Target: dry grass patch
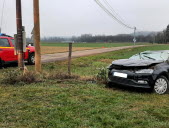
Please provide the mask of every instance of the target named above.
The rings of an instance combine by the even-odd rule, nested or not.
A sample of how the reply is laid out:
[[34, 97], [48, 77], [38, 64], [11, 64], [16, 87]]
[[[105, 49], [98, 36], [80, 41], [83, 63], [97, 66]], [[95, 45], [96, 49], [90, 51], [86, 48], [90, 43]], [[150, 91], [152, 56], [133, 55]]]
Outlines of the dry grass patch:
[[111, 64], [111, 62], [114, 60], [110, 59], [101, 59], [100, 62], [102, 62], [106, 63]]
[[[68, 47], [57, 47], [45, 46], [41, 46], [42, 55], [43, 54], [50, 54], [57, 53], [68, 52]], [[97, 49], [93, 47], [94, 48], [86, 47], [75, 47], [74, 46], [73, 51], [82, 51], [84, 50]]]
[[72, 74], [73, 75], [68, 75], [67, 73], [63, 72], [56, 72], [54, 73], [49, 73], [51, 74], [47, 73], [45, 75], [46, 79], [57, 80], [57, 79], [61, 80], [70, 79], [76, 79], [76, 80], [80, 78], [80, 76]]
[[80, 79], [82, 81], [88, 81], [95, 82], [96, 80], [96, 78], [92, 76], [81, 76]]

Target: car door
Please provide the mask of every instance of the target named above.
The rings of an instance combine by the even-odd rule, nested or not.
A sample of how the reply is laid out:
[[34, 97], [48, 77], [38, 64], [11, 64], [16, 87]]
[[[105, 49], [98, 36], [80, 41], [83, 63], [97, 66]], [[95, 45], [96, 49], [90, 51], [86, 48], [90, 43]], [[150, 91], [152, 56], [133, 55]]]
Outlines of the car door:
[[14, 47], [11, 47], [11, 46], [8, 39], [6, 38], [0, 38], [0, 54], [1, 60], [6, 61], [15, 61], [15, 60], [14, 57], [15, 59], [14, 52]]

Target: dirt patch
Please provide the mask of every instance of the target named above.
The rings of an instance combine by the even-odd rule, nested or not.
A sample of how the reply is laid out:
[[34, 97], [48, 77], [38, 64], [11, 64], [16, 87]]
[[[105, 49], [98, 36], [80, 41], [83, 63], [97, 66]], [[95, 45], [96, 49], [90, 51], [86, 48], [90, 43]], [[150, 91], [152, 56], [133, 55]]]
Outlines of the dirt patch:
[[110, 64], [113, 60], [111, 59], [102, 59], [99, 61]]
[[55, 72], [57, 73], [46, 74], [46, 78], [49, 79], [54, 80], [58, 79], [56, 80], [67, 80], [65, 79], [69, 80], [74, 79], [79, 79], [80, 76], [76, 75], [72, 75], [74, 74], [70, 75], [66, 74], [68, 73], [60, 72]]
[[[43, 54], [50, 54], [57, 53], [68, 52], [69, 48], [68, 50], [68, 47], [57, 47], [45, 46], [41, 46], [42, 55]], [[97, 48], [83, 47], [75, 47], [74, 46], [73, 51], [81, 51], [86, 50], [95, 49]]]

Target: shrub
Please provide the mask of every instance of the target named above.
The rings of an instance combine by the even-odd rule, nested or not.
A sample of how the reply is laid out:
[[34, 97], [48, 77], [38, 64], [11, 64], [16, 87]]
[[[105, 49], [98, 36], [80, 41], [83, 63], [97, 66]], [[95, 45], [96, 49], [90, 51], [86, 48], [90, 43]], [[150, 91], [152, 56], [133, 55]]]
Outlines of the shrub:
[[3, 74], [2, 83], [5, 84], [9, 84], [14, 85], [22, 83], [23, 84], [29, 84], [39, 82], [41, 81], [40, 76], [41, 75], [39, 75], [34, 72], [32, 72], [28, 71], [23, 74], [22, 71], [18, 70], [10, 70], [4, 73]]
[[97, 75], [96, 76], [97, 83], [103, 84], [107, 84], [107, 78], [108, 80], [107, 73], [107, 69], [106, 68], [102, 68], [100, 69], [99, 70], [99, 71]]
[[25, 82], [23, 83], [29, 84], [39, 82], [43, 81], [41, 79], [41, 75], [39, 74], [34, 73], [36, 72], [27, 72], [24, 74], [19, 76], [19, 77], [18, 81]]
[[17, 83], [17, 80], [18, 78], [21, 74], [22, 73], [18, 70], [8, 70], [7, 72], [3, 73], [2, 83], [5, 84], [13, 84]]

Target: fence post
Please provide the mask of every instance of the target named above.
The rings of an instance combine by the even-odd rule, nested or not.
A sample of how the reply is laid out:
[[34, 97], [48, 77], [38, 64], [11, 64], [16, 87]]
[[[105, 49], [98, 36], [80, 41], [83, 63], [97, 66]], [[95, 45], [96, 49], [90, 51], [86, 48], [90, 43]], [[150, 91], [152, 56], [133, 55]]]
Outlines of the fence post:
[[68, 62], [68, 75], [71, 76], [71, 63], [72, 51], [72, 43], [69, 43], [69, 49]]

